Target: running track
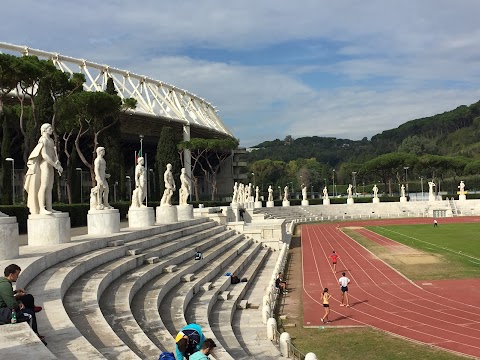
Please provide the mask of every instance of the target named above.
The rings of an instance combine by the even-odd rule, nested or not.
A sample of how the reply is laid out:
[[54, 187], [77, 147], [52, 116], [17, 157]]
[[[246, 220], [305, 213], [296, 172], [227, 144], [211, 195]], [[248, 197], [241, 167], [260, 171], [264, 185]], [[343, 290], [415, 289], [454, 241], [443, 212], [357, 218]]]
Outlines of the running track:
[[[330, 301], [330, 323], [324, 326], [370, 326], [413, 340], [464, 354], [473, 357], [480, 358], [480, 280], [437, 281], [413, 283], [343, 233], [339, 228], [343, 226], [355, 226], [428, 223], [433, 225], [432, 219], [413, 219], [383, 220], [372, 222], [363, 221], [314, 225], [302, 225], [303, 313], [305, 326], [309, 327], [322, 325], [320, 319], [324, 312], [321, 300], [321, 294], [324, 287], [328, 287], [332, 297]], [[343, 270], [351, 280], [349, 287], [350, 308], [340, 307], [341, 293], [337, 282]], [[386, 246], [399, 246], [396, 242], [362, 229], [362, 234]], [[443, 223], [452, 222], [480, 222], [480, 217], [467, 217], [465, 218], [442, 218], [439, 222], [439, 230]], [[333, 274], [329, 257], [333, 248], [340, 256], [337, 265], [337, 273]]]

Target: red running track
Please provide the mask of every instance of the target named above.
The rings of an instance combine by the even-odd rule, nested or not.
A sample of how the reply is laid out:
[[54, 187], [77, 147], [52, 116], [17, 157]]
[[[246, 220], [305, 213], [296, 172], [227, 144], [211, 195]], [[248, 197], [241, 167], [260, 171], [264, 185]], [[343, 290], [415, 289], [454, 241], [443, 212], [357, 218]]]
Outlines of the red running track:
[[[339, 230], [343, 226], [357, 226], [424, 223], [432, 223], [430, 219], [421, 219], [410, 219], [350, 222], [341, 224], [333, 223], [318, 225], [302, 225], [303, 312], [305, 326], [323, 326], [320, 319], [324, 313], [321, 296], [324, 287], [328, 288], [332, 297], [330, 301], [330, 323], [324, 326], [371, 326], [413, 340], [471, 356], [480, 358], [480, 280], [437, 281], [413, 283]], [[338, 283], [338, 279], [344, 270], [351, 281], [349, 288], [350, 308], [340, 307], [341, 292]], [[333, 273], [329, 256], [334, 249], [340, 256], [337, 265], [337, 274]], [[442, 219], [439, 225], [448, 222], [477, 222], [480, 218]], [[386, 246], [391, 246], [392, 241], [372, 233], [378, 243], [384, 241]]]

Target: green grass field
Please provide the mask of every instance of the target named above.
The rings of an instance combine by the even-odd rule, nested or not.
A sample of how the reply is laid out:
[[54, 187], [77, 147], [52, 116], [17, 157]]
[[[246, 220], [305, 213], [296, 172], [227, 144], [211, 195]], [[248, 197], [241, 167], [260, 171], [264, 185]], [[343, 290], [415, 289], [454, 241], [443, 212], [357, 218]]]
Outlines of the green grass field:
[[[480, 224], [472, 223], [463, 224], [440, 224], [437, 229], [430, 225], [374, 226], [367, 227], [372, 231], [427, 254], [429, 259], [433, 258], [436, 262], [428, 263], [404, 263], [386, 248], [359, 234], [352, 229], [344, 228], [344, 232], [412, 280], [480, 278]], [[370, 359], [374, 360], [389, 359], [409, 359], [456, 360], [466, 358], [448, 352], [404, 340], [370, 328], [360, 328], [338, 329], [331, 328], [305, 329], [301, 327], [284, 329], [291, 335], [294, 345], [304, 352], [314, 352], [318, 358], [327, 358], [331, 360]], [[277, 319], [281, 325], [283, 320]]]
[[[449, 224], [439, 225], [436, 229], [431, 225], [371, 226], [367, 228], [379, 234], [415, 249], [434, 255], [438, 258], [440, 264], [417, 264], [422, 268], [418, 274], [415, 264], [411, 266], [403, 266], [385, 259], [391, 265], [413, 280], [426, 279], [451, 279], [474, 278], [480, 277], [480, 223], [463, 223], [461, 224]], [[358, 242], [381, 257], [382, 249], [372, 244], [370, 240], [366, 240], [349, 232]]]

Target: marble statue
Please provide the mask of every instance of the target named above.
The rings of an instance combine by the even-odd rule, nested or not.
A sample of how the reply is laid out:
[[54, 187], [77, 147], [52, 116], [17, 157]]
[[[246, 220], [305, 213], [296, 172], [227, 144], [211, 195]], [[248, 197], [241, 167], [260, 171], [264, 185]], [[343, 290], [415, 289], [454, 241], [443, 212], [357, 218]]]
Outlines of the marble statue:
[[288, 190], [288, 186], [285, 186], [284, 189], [284, 196], [283, 201], [288, 201], [289, 194]]
[[8, 217], [8, 215], [1, 212], [0, 213], [0, 217]]
[[181, 205], [187, 205], [188, 198], [190, 194], [191, 188], [190, 181], [186, 173], [185, 172], [185, 168], [181, 168], [180, 182], [181, 184], [179, 198], [180, 196], [179, 203]]
[[97, 147], [96, 152], [97, 156], [94, 162], [94, 169], [97, 191], [97, 203], [96, 210], [110, 209], [114, 208], [108, 203], [109, 190], [109, 186], [107, 180], [110, 176], [110, 174], [106, 173], [106, 162], [104, 158], [105, 154], [105, 147]]
[[251, 202], [251, 199], [252, 185], [250, 182], [246, 187], [245, 196], [245, 201], [243, 202]]
[[271, 185], [270, 185], [268, 189], [268, 201], [273, 201], [273, 189]]
[[165, 188], [160, 204], [160, 206], [171, 206], [171, 199], [173, 195], [176, 188], [172, 173], [172, 166], [169, 162], [166, 167], [166, 171], [164, 173], [164, 182]]
[[458, 187], [459, 189], [459, 195], [465, 195], [465, 185], [463, 180], [461, 181], [460, 182], [460, 183]]
[[56, 169], [61, 176], [63, 169], [59, 161], [54, 143], [51, 137], [53, 130], [51, 124], [46, 123], [41, 126], [41, 136], [37, 144], [31, 153], [28, 158], [24, 189], [28, 194], [27, 205], [32, 215], [39, 214], [51, 214], [56, 211], [52, 209], [52, 194], [54, 179], [54, 169]]
[[238, 193], [238, 201], [242, 203], [244, 202], [244, 197], [245, 197], [244, 193], [245, 187], [244, 189], [244, 184], [242, 183], [239, 184]]
[[348, 189], [347, 187], [348, 198], [352, 198], [352, 188], [353, 188], [352, 184], [349, 184]]
[[237, 203], [238, 201], [238, 183], [236, 182], [234, 183], [232, 199], [232, 203]]
[[255, 191], [255, 202], [259, 202], [260, 201], [259, 198], [259, 188], [260, 187], [256, 186]]
[[138, 208], [143, 207], [147, 207], [143, 203], [146, 197], [146, 179], [145, 175], [144, 158], [140, 156], [137, 160], [137, 165], [135, 169], [135, 183], [136, 187], [132, 194], [132, 202], [131, 207]]
[[436, 186], [434, 182], [433, 183], [433, 179], [431, 182], [428, 182], [429, 188], [429, 194], [430, 196], [434, 196], [433, 189]]
[[401, 186], [401, 197], [405, 197], [405, 187], [403, 183]]
[[325, 186], [323, 190], [323, 198], [325, 199], [329, 199], [327, 186]]
[[302, 188], [302, 196], [304, 201], [307, 200], [307, 188], [308, 187], [304, 186]]
[[378, 198], [378, 188], [376, 184], [375, 184], [372, 190], [374, 195], [374, 198]]
[[97, 209], [98, 201], [97, 195], [98, 193], [98, 187], [96, 186], [91, 189], [90, 198], [90, 210], [95, 210]]

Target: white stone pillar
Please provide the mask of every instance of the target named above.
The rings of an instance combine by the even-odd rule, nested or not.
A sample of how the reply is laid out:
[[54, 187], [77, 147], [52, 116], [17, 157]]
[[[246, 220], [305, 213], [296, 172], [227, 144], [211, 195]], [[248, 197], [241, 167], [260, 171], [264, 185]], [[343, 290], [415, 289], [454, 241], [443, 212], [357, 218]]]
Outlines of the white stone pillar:
[[0, 260], [14, 259], [19, 257], [19, 231], [17, 222], [16, 217], [4, 216], [0, 216]]
[[267, 321], [267, 338], [270, 340], [274, 340], [276, 328], [277, 328], [277, 323], [275, 319], [276, 318], [269, 318]]
[[291, 338], [289, 334], [287, 332], [283, 332], [280, 336], [280, 342], [279, 340], [280, 347], [280, 351], [283, 357], [288, 357], [288, 348], [290, 341], [291, 343]]
[[[191, 151], [188, 149], [184, 149], [183, 152], [183, 166], [185, 169], [185, 174], [187, 175], [188, 179], [193, 179], [192, 176], [191, 154]], [[183, 125], [183, 141], [189, 141], [191, 140], [190, 133], [190, 126], [188, 125]], [[190, 189], [192, 189], [192, 183], [190, 183]]]
[[159, 224], [168, 224], [178, 222], [178, 218], [177, 207], [175, 206], [158, 206], [156, 209], [156, 223]]
[[102, 210], [89, 210], [87, 214], [87, 226], [89, 235], [106, 235], [120, 232], [120, 214], [118, 209], [104, 209]]
[[262, 310], [262, 320], [263, 324], [267, 324], [268, 319], [271, 317], [271, 313], [270, 308], [268, 305], [263, 305]]
[[311, 353], [307, 353], [305, 357], [305, 360], [318, 360], [317, 356], [313, 353], [309, 352]]
[[153, 226], [155, 223], [155, 215], [153, 207], [144, 207], [136, 208], [130, 207], [128, 214], [128, 220], [130, 228], [141, 228]]

